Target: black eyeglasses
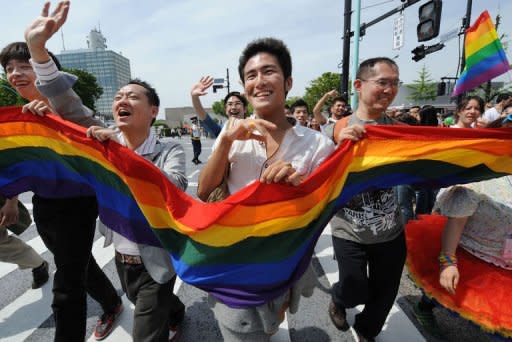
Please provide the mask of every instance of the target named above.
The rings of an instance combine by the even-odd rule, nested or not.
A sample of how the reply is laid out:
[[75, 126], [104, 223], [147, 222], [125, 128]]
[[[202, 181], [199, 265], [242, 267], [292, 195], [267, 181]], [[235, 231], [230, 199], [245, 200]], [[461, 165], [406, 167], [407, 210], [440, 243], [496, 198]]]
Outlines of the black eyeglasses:
[[385, 79], [361, 79], [361, 81], [373, 82], [375, 84], [380, 88], [384, 89], [389, 87], [392, 88], [396, 88], [402, 85], [404, 83], [398, 79], [393, 80]]

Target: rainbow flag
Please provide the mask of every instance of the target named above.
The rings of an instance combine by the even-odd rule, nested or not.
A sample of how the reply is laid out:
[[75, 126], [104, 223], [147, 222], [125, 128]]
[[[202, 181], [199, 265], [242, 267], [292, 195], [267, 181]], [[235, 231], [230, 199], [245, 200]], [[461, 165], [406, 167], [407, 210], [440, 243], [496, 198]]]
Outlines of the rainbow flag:
[[489, 15], [488, 11], [484, 11], [473, 25], [466, 30], [465, 41], [465, 57], [466, 65], [455, 85], [452, 96], [456, 96], [500, 75], [508, 71], [510, 68], [506, 55], [493, 23]]
[[63, 197], [96, 194], [101, 218], [106, 225], [133, 241], [163, 247], [168, 250], [178, 276], [188, 283], [204, 290], [231, 307], [247, 307], [260, 305], [284, 293], [303, 273], [309, 263], [317, 240], [323, 229], [342, 204], [359, 192], [406, 183], [437, 187], [486, 179], [512, 173], [512, 130], [449, 129], [405, 126], [367, 127], [367, 138], [356, 143], [346, 142], [298, 187], [276, 184], [253, 183], [219, 203], [202, 203], [176, 188], [154, 165], [114, 142], [101, 143], [85, 137], [85, 129], [51, 115], [43, 118], [21, 113], [19, 108], [0, 108], [0, 194], [8, 197], [30, 190], [44, 197]]

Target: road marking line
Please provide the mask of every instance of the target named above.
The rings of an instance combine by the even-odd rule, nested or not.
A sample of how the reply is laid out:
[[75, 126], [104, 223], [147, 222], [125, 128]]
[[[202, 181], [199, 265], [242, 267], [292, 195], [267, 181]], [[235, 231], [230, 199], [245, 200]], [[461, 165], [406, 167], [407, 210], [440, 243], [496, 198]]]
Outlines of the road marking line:
[[[30, 246], [39, 254], [41, 254], [47, 251], [47, 249], [42, 240], [39, 236], [36, 237], [26, 242], [29, 246]], [[5, 276], [18, 268], [18, 264], [0, 262], [0, 278], [4, 277]]]
[[280, 325], [278, 330], [275, 334], [271, 336], [270, 341], [271, 342], [287, 342], [291, 341], [290, 336], [288, 325], [288, 313], [286, 313], [286, 316], [284, 320]]
[[[396, 341], [409, 341], [413, 342], [425, 341], [425, 338], [422, 336], [399, 306], [396, 301], [389, 313], [381, 333], [377, 336], [376, 340], [381, 342]], [[331, 285], [339, 280], [337, 261], [333, 259], [334, 253], [332, 243], [331, 227], [329, 223], [324, 229], [315, 247], [315, 254], [321, 265], [326, 277]], [[347, 309], [347, 319], [351, 325], [353, 325], [355, 315], [363, 310], [364, 306], [360, 305], [353, 309]]]
[[[28, 337], [47, 319], [51, 316], [52, 289], [53, 285], [53, 276], [49, 280], [42, 288], [34, 290], [30, 289], [22, 295], [1, 310], [0, 311], [0, 340], [5, 339], [11, 342], [22, 342]], [[93, 254], [99, 266], [103, 267], [114, 257], [114, 250], [112, 246], [103, 249], [104, 238], [100, 237], [93, 245]]]
[[195, 170], [193, 173], [188, 176], [189, 179], [193, 178], [195, 175], [199, 173], [199, 170]]

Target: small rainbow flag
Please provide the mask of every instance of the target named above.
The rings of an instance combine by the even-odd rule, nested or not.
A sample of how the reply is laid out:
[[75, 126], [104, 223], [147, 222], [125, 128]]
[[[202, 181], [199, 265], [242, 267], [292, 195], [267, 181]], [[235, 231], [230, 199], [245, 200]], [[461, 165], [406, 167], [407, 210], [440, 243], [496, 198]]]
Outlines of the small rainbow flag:
[[512, 174], [512, 129], [448, 129], [428, 127], [394, 126], [367, 127], [367, 137], [356, 143], [348, 141], [341, 146], [298, 187], [279, 184], [263, 184], [256, 181], [219, 203], [203, 203], [180, 191], [154, 165], [115, 142], [109, 141], [102, 143], [85, 137], [85, 129], [52, 115], [44, 117], [21, 113], [20, 107], [0, 108], [0, 195], [8, 197], [30, 190], [44, 197], [65, 197], [96, 194], [101, 220], [112, 229], [133, 241], [165, 248], [169, 253], [178, 276], [186, 282], [204, 290], [231, 307], [248, 307], [260, 305], [284, 293], [302, 276], [310, 261], [318, 238], [330, 219], [344, 203], [357, 194], [370, 189], [385, 188], [400, 184], [440, 187]]
[[511, 69], [504, 50], [488, 11], [484, 11], [473, 25], [466, 30], [465, 41], [465, 55], [466, 65], [455, 85], [452, 96], [456, 96], [500, 75]]

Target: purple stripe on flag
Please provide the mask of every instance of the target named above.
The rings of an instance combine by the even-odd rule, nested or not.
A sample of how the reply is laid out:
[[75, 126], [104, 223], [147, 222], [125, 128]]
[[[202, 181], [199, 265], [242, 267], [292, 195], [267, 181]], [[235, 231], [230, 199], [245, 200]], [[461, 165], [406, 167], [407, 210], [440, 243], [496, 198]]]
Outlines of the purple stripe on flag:
[[504, 51], [500, 50], [495, 54], [481, 61], [468, 70], [463, 73], [457, 82], [452, 95], [453, 96], [459, 95], [459, 94], [472, 89], [483, 83], [496, 77], [510, 70], [510, 67], [507, 61]]

